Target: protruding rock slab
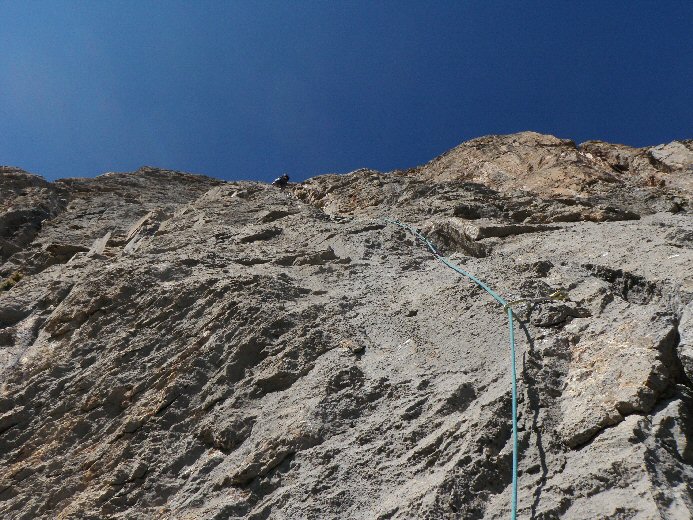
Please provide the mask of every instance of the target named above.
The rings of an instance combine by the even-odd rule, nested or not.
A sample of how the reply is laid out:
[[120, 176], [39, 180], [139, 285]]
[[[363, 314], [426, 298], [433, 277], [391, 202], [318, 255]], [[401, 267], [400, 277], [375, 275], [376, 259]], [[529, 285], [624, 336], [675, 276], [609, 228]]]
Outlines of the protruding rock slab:
[[560, 429], [562, 437], [568, 446], [575, 447], [588, 441], [601, 430], [621, 422], [625, 416], [637, 412], [646, 413], [651, 411], [660, 395], [672, 384], [676, 330], [675, 322], [671, 318], [658, 312], [636, 307], [625, 311], [609, 326], [588, 329], [573, 347], [561, 405], [563, 413]]

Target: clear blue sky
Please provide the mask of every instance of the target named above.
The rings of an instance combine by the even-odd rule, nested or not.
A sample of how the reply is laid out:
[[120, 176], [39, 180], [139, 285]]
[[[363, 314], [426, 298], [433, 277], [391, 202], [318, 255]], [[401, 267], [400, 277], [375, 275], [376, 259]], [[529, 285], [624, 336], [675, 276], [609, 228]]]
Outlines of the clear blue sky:
[[92, 176], [108, 171], [130, 171], [144, 164], [201, 173], [223, 178], [269, 180], [286, 170], [297, 181], [316, 174], [370, 167], [383, 171], [419, 165], [465, 140], [482, 135], [530, 129], [580, 141], [598, 139], [640, 146], [693, 137], [693, 1], [592, 1], [570, 2], [462, 1], [449, 2], [377, 1], [310, 2], [214, 1], [0, 1], [0, 164], [12, 164], [53, 179], [68, 176]]

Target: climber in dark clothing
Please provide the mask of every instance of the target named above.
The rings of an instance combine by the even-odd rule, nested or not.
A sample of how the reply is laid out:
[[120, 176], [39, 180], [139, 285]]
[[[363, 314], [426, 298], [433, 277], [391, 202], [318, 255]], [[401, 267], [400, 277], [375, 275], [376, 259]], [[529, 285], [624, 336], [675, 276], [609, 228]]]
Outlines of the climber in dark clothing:
[[272, 182], [272, 185], [276, 186], [283, 190], [287, 185], [289, 181], [289, 177], [287, 174], [283, 174], [283, 175], [279, 177]]

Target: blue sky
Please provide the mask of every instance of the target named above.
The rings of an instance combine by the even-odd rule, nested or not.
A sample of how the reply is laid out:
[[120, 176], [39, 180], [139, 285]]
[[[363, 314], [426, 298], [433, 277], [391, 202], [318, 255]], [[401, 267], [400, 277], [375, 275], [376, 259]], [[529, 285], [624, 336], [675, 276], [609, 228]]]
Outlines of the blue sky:
[[366, 166], [385, 171], [419, 165], [465, 140], [487, 134], [534, 130], [576, 140], [599, 139], [639, 146], [693, 137], [693, 1], [530, 2], [500, 1], [414, 2], [357, 2], [171, 1], [52, 2], [0, 0], [0, 164], [13, 164], [51, 179], [70, 176], [92, 176], [108, 171], [131, 171], [145, 164], [206, 174], [222, 178], [269, 180], [286, 171], [297, 181], [320, 173], [345, 172]]

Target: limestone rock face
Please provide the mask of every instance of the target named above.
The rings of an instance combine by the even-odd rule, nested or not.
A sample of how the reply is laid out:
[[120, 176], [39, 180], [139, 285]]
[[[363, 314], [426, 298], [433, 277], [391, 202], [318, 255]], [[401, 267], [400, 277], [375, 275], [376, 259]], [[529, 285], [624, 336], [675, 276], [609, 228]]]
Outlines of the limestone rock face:
[[0, 166], [0, 173], [2, 180], [0, 184], [0, 260], [4, 261], [30, 244], [44, 222], [56, 216], [62, 209], [66, 203], [66, 194], [60, 187], [49, 183], [39, 176], [33, 175], [15, 167]]
[[[230, 182], [155, 168], [51, 183], [15, 168], [0, 169], [0, 225], [2, 252], [0, 291], [0, 517], [5, 518], [324, 519], [507, 518], [510, 500], [512, 445], [508, 335], [504, 310], [479, 288], [447, 268], [411, 236], [379, 217], [398, 218], [426, 232], [440, 252], [515, 303], [519, 397], [519, 519], [687, 519], [693, 517], [693, 228], [688, 140], [642, 150], [594, 141], [578, 146], [567, 140], [526, 132], [475, 139], [420, 167], [386, 174], [366, 169], [343, 175], [324, 175], [282, 190], [257, 182]], [[561, 301], [544, 298], [558, 292], [567, 295]]]

